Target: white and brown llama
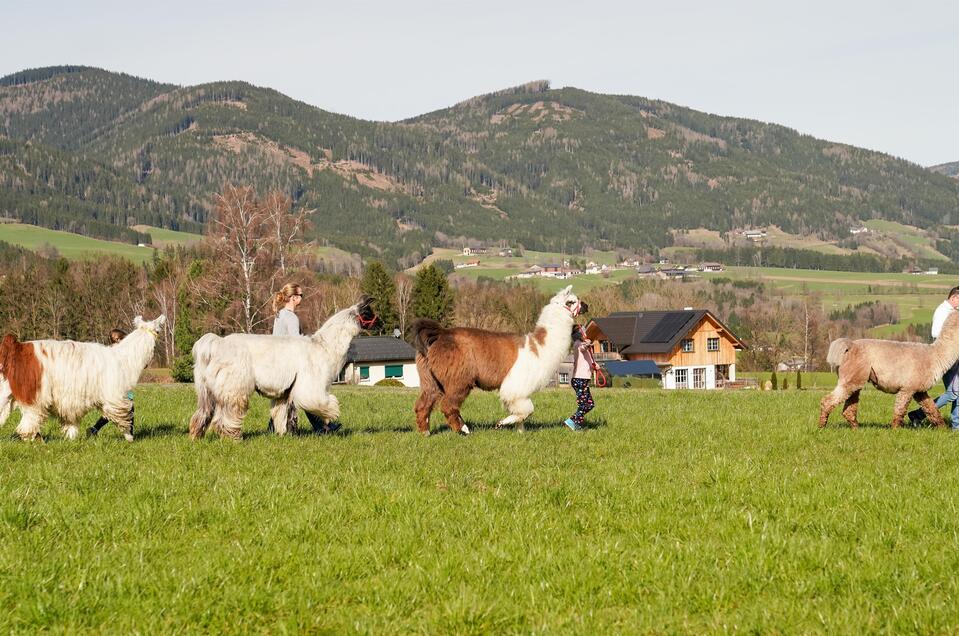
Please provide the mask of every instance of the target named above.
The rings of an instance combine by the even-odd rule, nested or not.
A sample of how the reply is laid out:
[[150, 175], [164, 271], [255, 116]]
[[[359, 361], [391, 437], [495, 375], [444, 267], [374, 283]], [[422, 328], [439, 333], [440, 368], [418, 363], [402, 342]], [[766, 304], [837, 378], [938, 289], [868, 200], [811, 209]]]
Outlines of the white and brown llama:
[[15, 432], [24, 440], [36, 439], [46, 416], [56, 416], [61, 420], [64, 437], [76, 440], [78, 433], [77, 424], [84, 414], [95, 408], [100, 408], [108, 419], [116, 424], [127, 441], [133, 441], [133, 402], [126, 396], [135, 386], [143, 370], [153, 358], [158, 329], [164, 324], [165, 316], [161, 315], [153, 321], [143, 321], [139, 315], [133, 320], [134, 330], [117, 344], [110, 346], [95, 343], [49, 340], [20, 342], [12, 335], [6, 335], [0, 343], [0, 424], [5, 423], [15, 405], [23, 414]]
[[254, 391], [271, 399], [271, 415], [277, 435], [286, 435], [288, 427], [289, 414], [297, 407], [320, 417], [326, 423], [336, 420], [340, 413], [338, 399], [329, 393], [330, 386], [344, 364], [349, 346], [353, 338], [376, 322], [371, 299], [364, 297], [359, 303], [334, 314], [311, 336], [280, 336], [249, 334], [233, 334], [223, 337], [210, 333], [201, 337], [193, 346], [195, 387], [198, 398], [198, 406], [190, 421], [190, 437], [196, 439], [201, 438], [210, 426], [223, 437], [242, 439], [241, 423], [248, 409], [249, 397]]
[[857, 413], [860, 391], [868, 381], [883, 392], [896, 394], [892, 428], [899, 428], [911, 399], [915, 398], [931, 421], [941, 428], [945, 426], [942, 416], [927, 391], [940, 381], [944, 373], [959, 360], [959, 312], [953, 312], [947, 319], [938, 338], [931, 344], [914, 343], [873, 339], [857, 339], [840, 338], [831, 342], [826, 361], [832, 366], [838, 367], [838, 382], [836, 388], [822, 399], [819, 426], [824, 427], [832, 410], [844, 400], [843, 416], [854, 429], [858, 426]]
[[419, 432], [429, 435], [429, 417], [437, 401], [452, 430], [464, 434], [471, 433], [460, 414], [460, 407], [474, 387], [486, 390], [498, 390], [500, 399], [509, 415], [497, 423], [497, 428], [515, 424], [520, 431], [534, 409], [530, 396], [547, 385], [570, 350], [572, 328], [576, 315], [589, 309], [571, 291], [570, 285], [555, 295], [541, 311], [534, 330], [526, 335], [495, 332], [466, 327], [444, 328], [434, 320], [419, 320], [413, 326], [413, 342], [417, 352], [416, 361], [422, 390], [414, 408]]

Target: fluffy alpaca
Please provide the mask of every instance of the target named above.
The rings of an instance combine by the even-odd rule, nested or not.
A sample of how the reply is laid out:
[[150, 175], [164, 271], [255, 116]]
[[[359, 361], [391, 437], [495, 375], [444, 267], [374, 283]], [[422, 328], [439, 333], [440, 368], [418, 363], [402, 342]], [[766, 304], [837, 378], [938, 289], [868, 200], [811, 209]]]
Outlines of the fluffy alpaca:
[[246, 334], [233, 334], [225, 337], [209, 334], [202, 336], [193, 346], [195, 387], [198, 397], [198, 407], [190, 421], [190, 436], [194, 439], [202, 438], [210, 424], [222, 436], [239, 440], [242, 436], [241, 424], [248, 408], [249, 396], [255, 391], [271, 399], [271, 414], [277, 435], [286, 435], [289, 412], [298, 407], [319, 416], [327, 423], [339, 418], [339, 405], [335, 396], [328, 394], [331, 383], [345, 363], [346, 354], [352, 339], [364, 328], [369, 328], [375, 321], [370, 299], [364, 297], [359, 303], [333, 315], [312, 336], [281, 336]]
[[433, 320], [419, 320], [413, 326], [414, 345], [417, 351], [416, 362], [421, 384], [421, 393], [415, 405], [417, 428], [422, 434], [429, 435], [429, 416], [438, 401], [450, 427], [457, 432], [469, 435], [470, 431], [460, 416], [460, 406], [475, 386], [485, 390], [499, 390], [500, 398], [509, 415], [498, 422], [497, 427], [516, 424], [521, 431], [524, 422], [534, 410], [530, 396], [548, 384], [571, 346], [571, 331], [575, 316], [588, 307], [579, 301], [568, 286], [554, 296], [541, 312], [533, 332], [524, 336], [469, 328], [444, 328]]
[[943, 374], [959, 360], [959, 313], [953, 313], [945, 322], [939, 337], [932, 345], [871, 339], [852, 340], [841, 338], [831, 342], [826, 361], [837, 368], [839, 377], [836, 388], [822, 399], [819, 427], [825, 426], [830, 412], [841, 402], [846, 401], [842, 414], [853, 428], [858, 427], [857, 414], [860, 391], [868, 381], [881, 391], [896, 394], [892, 427], [899, 427], [911, 399], [915, 398], [929, 419], [940, 427], [946, 426], [927, 391], [941, 380]]
[[24, 440], [36, 439], [45, 418], [49, 415], [59, 416], [66, 439], [77, 439], [77, 423], [87, 411], [100, 407], [109, 420], [116, 423], [126, 440], [133, 441], [132, 403], [126, 395], [136, 384], [141, 373], [153, 357], [158, 330], [165, 321], [165, 316], [161, 315], [153, 321], [145, 322], [138, 315], [134, 320], [135, 329], [112, 348], [100, 344], [69, 341], [40, 340], [20, 343], [11, 335], [5, 336], [0, 344], [0, 424], [5, 423], [14, 405], [23, 413], [16, 432]]

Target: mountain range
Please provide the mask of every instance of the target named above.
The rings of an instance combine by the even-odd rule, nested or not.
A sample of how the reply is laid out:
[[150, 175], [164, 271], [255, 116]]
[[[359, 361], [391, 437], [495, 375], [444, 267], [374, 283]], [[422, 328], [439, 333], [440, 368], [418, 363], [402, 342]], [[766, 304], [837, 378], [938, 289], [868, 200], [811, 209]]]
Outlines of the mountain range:
[[396, 264], [413, 264], [434, 246], [476, 241], [574, 253], [586, 248], [650, 251], [672, 244], [675, 231], [702, 228], [727, 233], [735, 229], [773, 225], [796, 235], [847, 236], [850, 227], [871, 219], [883, 219], [930, 230], [959, 223], [959, 181], [898, 158], [801, 134], [784, 126], [709, 114], [645, 97], [598, 94], [537, 81], [473, 99], [401, 122], [371, 122], [325, 111], [272, 90], [237, 81], [180, 87], [80, 65], [27, 70], [0, 78], [0, 215], [39, 225], [136, 243], [145, 237], [131, 228], [138, 224], [201, 232], [214, 195], [227, 182], [254, 184], [260, 192], [281, 189], [312, 214], [312, 234], [323, 243]]

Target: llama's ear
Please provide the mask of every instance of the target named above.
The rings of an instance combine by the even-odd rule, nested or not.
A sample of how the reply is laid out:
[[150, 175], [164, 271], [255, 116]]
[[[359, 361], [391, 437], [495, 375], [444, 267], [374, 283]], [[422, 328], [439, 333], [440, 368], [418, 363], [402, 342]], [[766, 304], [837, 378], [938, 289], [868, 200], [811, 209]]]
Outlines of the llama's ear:
[[562, 293], [567, 296], [570, 295], [572, 289], [572, 285], [570, 284], [562, 290]]
[[143, 325], [143, 321], [142, 316], [138, 315], [133, 319], [133, 324], [135, 328], [139, 328]]
[[159, 327], [165, 324], [166, 318], [164, 314], [160, 314], [155, 320], [154, 323], [156, 327]]

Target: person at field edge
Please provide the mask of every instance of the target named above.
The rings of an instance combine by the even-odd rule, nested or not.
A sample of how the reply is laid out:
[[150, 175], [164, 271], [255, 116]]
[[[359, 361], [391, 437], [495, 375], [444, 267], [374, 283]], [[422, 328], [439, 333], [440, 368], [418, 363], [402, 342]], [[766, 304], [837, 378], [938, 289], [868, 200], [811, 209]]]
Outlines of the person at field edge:
[[[302, 301], [303, 296], [301, 287], [293, 283], [287, 283], [273, 298], [272, 306], [275, 316], [272, 333], [275, 336], [284, 336], [301, 335], [299, 319], [295, 312]], [[314, 431], [319, 434], [332, 433], [339, 429], [341, 425], [335, 422], [325, 424], [320, 417], [307, 412], [307, 417]], [[289, 415], [290, 429], [295, 430], [297, 425], [298, 413], [296, 406], [291, 403]], [[270, 431], [274, 431], [274, 425], [271, 417], [268, 427]]]
[[[87, 429], [87, 436], [90, 437], [96, 436], [99, 432], [109, 421], [107, 418], [101, 415], [101, 416], [94, 425]], [[110, 346], [114, 345], [120, 342], [127, 334], [123, 330], [117, 329], [113, 329], [110, 333]], [[134, 410], [131, 404], [131, 425], [130, 434], [133, 435], [133, 422]], [[132, 402], [134, 397], [132, 390], [127, 393], [126, 397]]]
[[572, 377], [570, 383], [576, 395], [577, 409], [573, 415], [565, 420], [564, 424], [573, 431], [579, 431], [583, 429], [585, 415], [595, 407], [589, 386], [593, 371], [597, 366], [592, 354], [592, 341], [586, 337], [583, 328], [574, 324], [572, 329], [573, 363]]
[[[936, 408], [940, 408], [948, 403], [952, 402], [951, 417], [951, 425], [954, 430], [959, 430], [959, 361], [954, 366], [947, 370], [943, 377], [945, 390], [935, 401]], [[959, 286], [951, 288], [946, 299], [936, 309], [933, 315], [931, 333], [932, 339], [937, 339], [948, 316], [959, 308]], [[921, 408], [909, 412], [910, 423], [917, 424], [926, 417]]]

